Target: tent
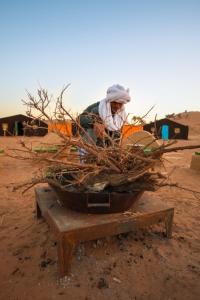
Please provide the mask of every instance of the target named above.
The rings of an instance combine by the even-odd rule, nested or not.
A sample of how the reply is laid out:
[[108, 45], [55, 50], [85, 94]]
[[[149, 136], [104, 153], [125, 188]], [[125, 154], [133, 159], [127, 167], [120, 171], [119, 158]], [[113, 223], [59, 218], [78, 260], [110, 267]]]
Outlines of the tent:
[[180, 123], [179, 123], [167, 118], [162, 119], [158, 120], [157, 120], [148, 124], [143, 125], [143, 129], [155, 135], [156, 137], [161, 138], [165, 140], [172, 139], [188, 139], [189, 127]]
[[44, 122], [37, 119], [34, 119], [30, 117], [20, 114], [17, 115], [9, 116], [8, 117], [0, 118], [0, 136], [24, 136], [22, 135], [31, 136], [44, 136], [48, 131], [48, 125]]
[[69, 137], [72, 136], [72, 122], [70, 120], [62, 121], [55, 120], [49, 123], [48, 124], [48, 132], [60, 132], [65, 135]]

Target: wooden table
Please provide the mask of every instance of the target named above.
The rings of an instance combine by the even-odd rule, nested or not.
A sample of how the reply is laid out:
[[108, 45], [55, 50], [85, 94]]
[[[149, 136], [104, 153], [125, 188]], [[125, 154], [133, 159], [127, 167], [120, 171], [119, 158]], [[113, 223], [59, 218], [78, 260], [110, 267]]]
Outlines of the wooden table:
[[55, 195], [51, 188], [47, 187], [35, 188], [37, 218], [44, 217], [56, 235], [57, 244], [58, 262], [59, 274], [61, 277], [67, 274], [70, 268], [73, 251], [76, 245], [80, 242], [98, 239], [104, 237], [127, 232], [155, 224], [160, 222], [164, 222], [166, 231], [166, 235], [169, 239], [172, 234], [172, 227], [174, 211], [174, 207], [168, 207], [162, 202], [149, 198], [144, 194], [138, 202], [134, 204], [131, 210], [123, 213], [107, 214], [85, 214], [70, 210], [63, 207], [59, 204]]

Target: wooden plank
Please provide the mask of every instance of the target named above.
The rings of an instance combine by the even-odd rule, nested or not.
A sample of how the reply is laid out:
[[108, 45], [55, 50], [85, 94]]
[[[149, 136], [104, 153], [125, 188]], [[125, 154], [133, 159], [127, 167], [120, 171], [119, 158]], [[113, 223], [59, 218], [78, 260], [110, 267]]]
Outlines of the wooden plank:
[[[165, 211], [163, 212], [157, 212], [147, 215], [140, 215], [140, 216], [119, 221], [119, 220], [108, 223], [96, 224], [96, 227], [95, 225], [82, 228], [80, 227], [76, 229], [66, 231], [67, 236], [79, 242], [83, 241], [92, 240], [105, 237], [106, 236], [110, 236], [128, 232], [135, 230], [136, 230], [159, 223], [160, 221], [164, 222], [165, 225], [168, 218], [168, 213], [170, 213]], [[170, 234], [167, 235], [170, 237]]]
[[81, 213], [67, 209], [62, 207], [57, 203], [55, 194], [50, 190], [43, 192], [43, 189], [36, 189], [37, 200], [43, 215], [45, 210], [48, 218], [52, 219], [55, 225], [60, 232], [69, 232], [77, 229], [78, 228], [85, 229], [103, 225], [109, 225], [109, 226], [113, 223], [129, 222], [134, 219], [136, 220], [140, 220], [142, 214], [146, 214], [148, 211], [148, 215], [153, 214], [159, 211], [159, 213], [164, 212], [171, 210], [171, 209], [162, 203], [158, 201], [151, 201], [146, 197], [142, 197], [139, 201], [139, 203], [130, 210], [128, 214], [124, 213], [106, 214], [87, 214]]
[[75, 241], [72, 239], [68, 238], [67, 239], [65, 235], [61, 235], [59, 239], [58, 240], [57, 250], [58, 258], [58, 267], [59, 273], [61, 277], [65, 275], [69, 272], [71, 262], [73, 253], [75, 246]]

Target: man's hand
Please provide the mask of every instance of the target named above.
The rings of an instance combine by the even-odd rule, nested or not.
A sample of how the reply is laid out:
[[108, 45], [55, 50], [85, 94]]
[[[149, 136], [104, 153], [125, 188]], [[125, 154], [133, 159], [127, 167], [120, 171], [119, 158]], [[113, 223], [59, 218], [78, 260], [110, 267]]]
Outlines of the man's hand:
[[99, 123], [95, 122], [93, 126], [94, 134], [95, 134], [97, 138], [103, 139], [105, 130], [105, 128], [104, 124]]

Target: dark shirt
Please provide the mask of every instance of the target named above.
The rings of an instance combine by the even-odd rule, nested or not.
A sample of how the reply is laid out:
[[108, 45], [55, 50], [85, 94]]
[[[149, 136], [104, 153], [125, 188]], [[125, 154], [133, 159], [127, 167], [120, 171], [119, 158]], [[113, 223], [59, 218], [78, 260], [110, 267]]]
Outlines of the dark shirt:
[[[100, 123], [102, 123], [102, 121], [99, 115], [99, 106], [100, 102], [96, 102], [87, 107], [79, 116], [80, 125], [86, 130], [89, 129], [93, 129], [93, 126], [96, 121]], [[120, 131], [110, 131], [106, 129], [105, 128], [106, 133], [113, 139], [118, 139], [120, 136]], [[108, 146], [110, 143], [108, 138], [104, 138], [104, 141], [100, 140], [102, 139], [97, 138], [97, 145], [102, 146], [105, 144]]]
[[93, 125], [96, 120], [100, 121], [99, 112], [99, 103], [101, 102], [97, 102], [89, 106], [79, 115], [80, 121], [80, 125], [85, 129], [93, 128]]

